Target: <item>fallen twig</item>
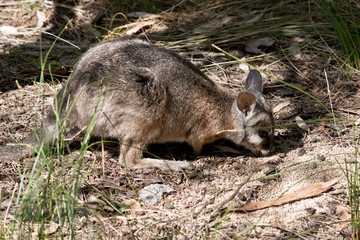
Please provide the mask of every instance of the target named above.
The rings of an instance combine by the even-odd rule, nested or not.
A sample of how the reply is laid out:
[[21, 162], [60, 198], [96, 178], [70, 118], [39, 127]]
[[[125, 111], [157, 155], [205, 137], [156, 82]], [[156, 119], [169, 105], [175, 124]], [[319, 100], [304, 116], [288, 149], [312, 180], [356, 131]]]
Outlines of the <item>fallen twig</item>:
[[211, 214], [210, 217], [212, 218], [216, 215], [218, 211], [222, 209], [224, 205], [233, 200], [236, 196], [240, 190], [245, 184], [249, 182], [250, 178], [251, 177], [247, 177], [243, 182], [239, 184], [233, 193], [226, 199], [222, 202], [217, 205], [217, 206]]
[[233, 211], [251, 211], [263, 209], [272, 206], [277, 206], [296, 201], [308, 198], [317, 196], [326, 191], [340, 180], [340, 178], [336, 178], [329, 181], [321, 183], [317, 183], [308, 185], [293, 192], [283, 194], [282, 196], [277, 199], [273, 200], [268, 200], [257, 202], [253, 202], [246, 204], [242, 207], [233, 209]]

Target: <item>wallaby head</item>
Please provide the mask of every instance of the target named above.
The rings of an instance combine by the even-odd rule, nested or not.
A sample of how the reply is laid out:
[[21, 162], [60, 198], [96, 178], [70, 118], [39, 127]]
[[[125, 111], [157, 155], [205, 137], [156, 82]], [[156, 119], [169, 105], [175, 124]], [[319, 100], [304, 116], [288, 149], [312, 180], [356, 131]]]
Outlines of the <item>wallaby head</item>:
[[273, 152], [274, 144], [274, 121], [271, 109], [267, 104], [262, 94], [262, 78], [259, 72], [253, 69], [249, 74], [245, 82], [245, 90], [238, 95], [236, 101], [235, 119], [240, 119], [238, 126], [238, 131], [243, 131], [243, 133], [239, 133], [239, 138], [240, 144], [244, 146], [255, 154], [258, 155], [268, 155]]

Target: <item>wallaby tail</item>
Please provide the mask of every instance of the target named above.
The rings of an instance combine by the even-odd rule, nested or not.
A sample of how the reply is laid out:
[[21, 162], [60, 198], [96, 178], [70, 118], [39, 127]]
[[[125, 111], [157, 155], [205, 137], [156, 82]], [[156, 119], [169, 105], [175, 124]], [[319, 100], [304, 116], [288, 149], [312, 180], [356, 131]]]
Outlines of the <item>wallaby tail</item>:
[[32, 133], [21, 141], [22, 142], [16, 143], [7, 143], [6, 145], [0, 146], [0, 160], [4, 161], [8, 160], [20, 160], [31, 156], [34, 152], [38, 150], [40, 146], [37, 136], [37, 131], [35, 131]]
[[1, 161], [20, 160], [28, 157], [32, 155], [34, 147], [30, 145], [25, 143], [11, 143], [11, 144], [0, 146], [0, 159]]

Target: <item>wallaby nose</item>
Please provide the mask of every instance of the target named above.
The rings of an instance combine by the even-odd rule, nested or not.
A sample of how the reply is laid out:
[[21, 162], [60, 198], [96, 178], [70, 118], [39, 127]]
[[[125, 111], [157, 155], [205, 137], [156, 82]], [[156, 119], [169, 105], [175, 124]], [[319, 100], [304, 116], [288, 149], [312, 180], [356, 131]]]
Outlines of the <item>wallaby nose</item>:
[[269, 147], [271, 148], [264, 149], [260, 151], [262, 156], [268, 156], [274, 153], [275, 150], [274, 147]]

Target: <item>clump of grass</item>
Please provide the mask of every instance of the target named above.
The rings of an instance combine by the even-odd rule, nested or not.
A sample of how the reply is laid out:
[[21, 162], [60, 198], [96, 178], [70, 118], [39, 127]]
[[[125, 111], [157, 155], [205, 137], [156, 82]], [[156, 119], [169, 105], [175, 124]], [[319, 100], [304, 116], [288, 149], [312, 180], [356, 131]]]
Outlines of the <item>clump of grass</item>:
[[351, 160], [347, 163], [345, 165], [344, 171], [347, 181], [349, 197], [349, 201], [351, 218], [351, 224], [353, 236], [353, 239], [360, 239], [360, 201], [359, 197], [360, 193], [360, 184], [358, 160], [359, 156], [359, 151], [357, 142], [356, 137], [358, 137], [356, 132], [356, 128], [354, 123], [352, 127], [353, 133], [353, 143], [355, 150]]
[[332, 1], [318, 0], [317, 2], [324, 15], [326, 18], [326, 20], [331, 26], [336, 35], [336, 40], [340, 46], [342, 51], [344, 55], [345, 62], [349, 64], [350, 66], [359, 70], [360, 68], [360, 47], [359, 22], [360, 19], [358, 15], [358, 11], [356, 10], [356, 6], [354, 1], [346, 0], [348, 1]]
[[[55, 95], [54, 111], [56, 118], [55, 134], [53, 143], [48, 143], [43, 141], [41, 134], [36, 137], [39, 141], [35, 156], [19, 168], [20, 181], [15, 202], [16, 212], [13, 220], [6, 224], [6, 238], [30, 239], [34, 237], [41, 239], [54, 235], [62, 238], [65, 236], [70, 239], [74, 239], [80, 223], [80, 217], [84, 215], [78, 212], [86, 212], [91, 213], [91, 209], [87, 208], [79, 199], [80, 190], [88, 176], [94, 169], [85, 170], [83, 164], [89, 147], [94, 144], [89, 142], [94, 123], [94, 118], [96, 114], [96, 109], [94, 109], [93, 117], [89, 124], [77, 155], [73, 156], [67, 154], [71, 152], [65, 139], [66, 119], [60, 120], [60, 112], [67, 104], [65, 100], [57, 101], [56, 91], [54, 89]], [[41, 59], [41, 73], [39, 81], [40, 85], [38, 97], [41, 98], [43, 84], [45, 83], [43, 74], [47, 65], [52, 82], [54, 86], [58, 82], [51, 73], [51, 68], [47, 61], [49, 54], [56, 42], [56, 39], [48, 52]], [[74, 102], [68, 111], [70, 112], [74, 104]], [[101, 232], [101, 227], [96, 230]], [[113, 204], [115, 210], [119, 212]]]

